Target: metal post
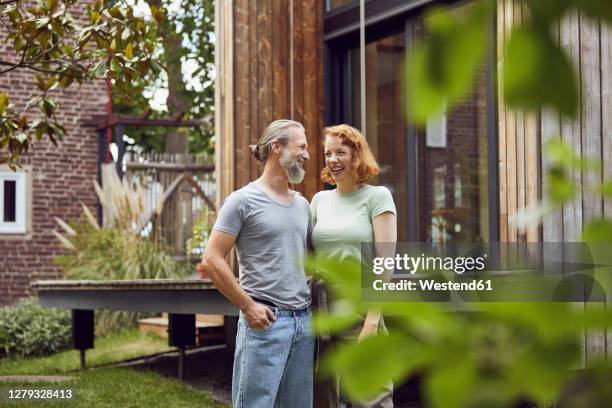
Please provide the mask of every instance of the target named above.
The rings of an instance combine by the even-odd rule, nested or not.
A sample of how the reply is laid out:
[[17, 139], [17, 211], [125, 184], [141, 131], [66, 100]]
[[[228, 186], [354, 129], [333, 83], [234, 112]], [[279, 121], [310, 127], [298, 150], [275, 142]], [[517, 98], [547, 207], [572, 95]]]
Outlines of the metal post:
[[360, 22], [359, 26], [360, 42], [360, 89], [361, 98], [360, 103], [361, 125], [361, 132], [367, 137], [367, 125], [366, 102], [367, 104], [366, 95], [366, 57], [365, 26], [365, 0], [360, 0], [359, 6]]
[[185, 376], [185, 346], [181, 346], [177, 349], [179, 350], [178, 367], [178, 377], [180, 380], [184, 380]]
[[95, 330], [94, 327], [94, 310], [84, 310], [72, 309], [72, 326], [73, 344], [74, 348], [80, 351], [80, 365], [81, 369], [85, 369], [86, 366], [85, 351], [94, 347]]
[[177, 314], [171, 313], [168, 317], [168, 335], [169, 345], [172, 346], [177, 347], [179, 352], [178, 365], [178, 376], [181, 380], [185, 378], [185, 350], [187, 346], [195, 346], [196, 342], [196, 331], [195, 314]]

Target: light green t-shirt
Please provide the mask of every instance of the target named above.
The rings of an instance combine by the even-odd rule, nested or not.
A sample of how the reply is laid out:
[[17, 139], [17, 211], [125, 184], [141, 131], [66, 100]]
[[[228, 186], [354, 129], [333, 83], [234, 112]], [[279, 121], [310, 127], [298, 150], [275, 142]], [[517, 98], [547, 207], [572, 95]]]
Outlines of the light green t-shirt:
[[384, 186], [366, 185], [350, 193], [339, 193], [335, 190], [327, 190], [316, 193], [311, 202], [311, 211], [313, 226], [311, 241], [316, 254], [332, 257], [342, 260], [349, 258], [360, 260], [362, 242], [370, 243], [374, 241], [372, 220], [377, 216], [386, 212], [396, 213], [396, 208], [390, 191]]

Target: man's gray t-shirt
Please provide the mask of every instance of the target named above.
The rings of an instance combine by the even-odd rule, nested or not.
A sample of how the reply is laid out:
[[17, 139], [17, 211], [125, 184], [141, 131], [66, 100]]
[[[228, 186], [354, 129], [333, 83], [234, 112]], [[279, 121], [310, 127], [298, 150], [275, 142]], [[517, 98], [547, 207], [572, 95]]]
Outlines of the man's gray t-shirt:
[[251, 296], [273, 302], [280, 307], [292, 310], [302, 309], [310, 304], [310, 293], [304, 271], [304, 259], [307, 243], [307, 237], [310, 227], [310, 210], [308, 201], [302, 196], [295, 192], [292, 201], [286, 205], [276, 202], [252, 182], [228, 196], [222, 205], [213, 229], [236, 236], [236, 249], [239, 265], [239, 278], [241, 287]]

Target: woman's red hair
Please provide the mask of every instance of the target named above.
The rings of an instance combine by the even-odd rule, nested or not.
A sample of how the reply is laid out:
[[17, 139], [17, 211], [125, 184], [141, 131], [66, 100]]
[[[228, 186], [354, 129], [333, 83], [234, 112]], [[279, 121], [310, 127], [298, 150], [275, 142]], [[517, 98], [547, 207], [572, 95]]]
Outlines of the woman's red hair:
[[[328, 127], [324, 128], [324, 136], [337, 137], [341, 139], [343, 145], [349, 146], [352, 150], [352, 175], [357, 183], [365, 183], [379, 173], [379, 168], [366, 140], [362, 134], [356, 129], [351, 126], [344, 124]], [[336, 184], [327, 166], [321, 170], [321, 181], [334, 185]]]

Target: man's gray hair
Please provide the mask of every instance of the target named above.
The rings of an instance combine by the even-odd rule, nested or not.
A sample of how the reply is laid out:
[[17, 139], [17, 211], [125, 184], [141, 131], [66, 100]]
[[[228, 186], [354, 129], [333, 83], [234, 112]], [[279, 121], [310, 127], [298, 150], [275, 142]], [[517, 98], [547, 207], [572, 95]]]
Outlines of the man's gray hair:
[[304, 126], [299, 122], [293, 120], [283, 119], [272, 121], [268, 126], [267, 126], [257, 144], [251, 145], [249, 146], [252, 154], [260, 162], [264, 163], [268, 160], [270, 146], [272, 142], [276, 141], [285, 146], [288, 144], [289, 138], [289, 133], [287, 129], [295, 127], [305, 132]]

